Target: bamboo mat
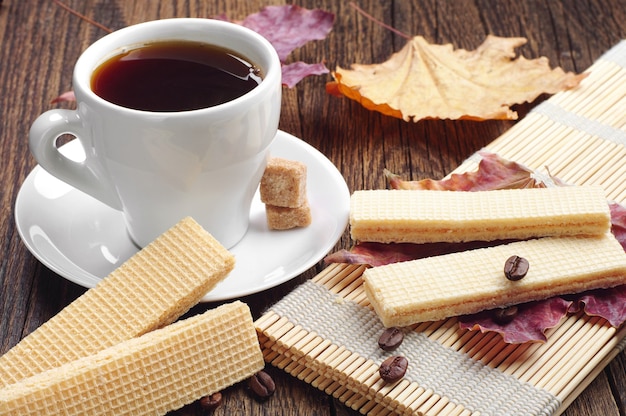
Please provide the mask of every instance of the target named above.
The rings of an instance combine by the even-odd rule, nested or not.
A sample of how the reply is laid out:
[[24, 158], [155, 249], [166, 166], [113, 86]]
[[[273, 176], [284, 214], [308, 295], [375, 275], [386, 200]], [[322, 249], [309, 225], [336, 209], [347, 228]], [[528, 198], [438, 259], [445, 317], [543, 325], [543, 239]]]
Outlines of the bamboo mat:
[[[365, 266], [334, 264], [300, 286], [272, 307], [255, 323], [267, 362], [335, 397], [352, 408], [369, 415], [407, 414], [414, 415], [559, 415], [626, 345], [626, 325], [616, 329], [600, 318], [571, 314], [556, 327], [547, 331], [547, 343], [512, 345], [504, 343], [499, 334], [460, 330], [456, 319], [421, 324], [408, 329], [401, 350], [390, 353], [378, 349], [377, 340], [383, 328], [370, 305], [361, 286], [361, 275]], [[526, 117], [484, 149], [534, 169], [538, 178], [549, 182], [551, 175], [572, 184], [598, 184], [604, 187], [610, 199], [622, 203], [626, 199], [626, 40], [622, 42], [603, 55], [589, 70], [590, 74], [577, 89], [556, 94], [533, 109]], [[394, 384], [386, 384], [378, 377], [378, 366], [387, 356], [402, 353], [410, 362], [405, 378]], [[470, 171], [477, 168], [480, 157], [477, 152], [454, 172]]]

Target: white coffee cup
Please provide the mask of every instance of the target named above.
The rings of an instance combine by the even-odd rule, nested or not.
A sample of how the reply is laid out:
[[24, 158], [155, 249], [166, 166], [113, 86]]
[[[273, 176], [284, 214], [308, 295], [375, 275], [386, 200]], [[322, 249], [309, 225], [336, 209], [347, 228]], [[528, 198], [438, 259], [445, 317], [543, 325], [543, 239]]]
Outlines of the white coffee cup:
[[[52, 175], [123, 213], [130, 236], [142, 248], [185, 216], [191, 216], [226, 247], [230, 248], [244, 236], [248, 227], [251, 202], [266, 165], [270, 145], [277, 133], [281, 101], [281, 67], [276, 51], [267, 40], [255, 32], [236, 24], [210, 19], [179, 18], [142, 23], [113, 32], [92, 44], [79, 58], [74, 68], [73, 87], [77, 103], [77, 110], [56, 109], [48, 111], [37, 118], [30, 130], [30, 148], [37, 162]], [[236, 51], [260, 67], [264, 77], [259, 85], [244, 95], [226, 103], [197, 110], [174, 112], [139, 111], [113, 104], [97, 96], [90, 87], [93, 70], [102, 63], [125, 48], [153, 41], [183, 40], [204, 42]], [[77, 162], [65, 157], [57, 148], [58, 138], [65, 134], [75, 135], [87, 154], [85, 160]]]

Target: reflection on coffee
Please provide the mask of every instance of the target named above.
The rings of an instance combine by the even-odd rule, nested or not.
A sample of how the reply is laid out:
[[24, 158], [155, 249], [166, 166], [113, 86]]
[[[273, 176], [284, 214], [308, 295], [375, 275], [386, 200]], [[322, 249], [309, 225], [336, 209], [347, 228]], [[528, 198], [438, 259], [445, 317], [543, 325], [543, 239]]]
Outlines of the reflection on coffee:
[[262, 78], [261, 72], [255, 64], [235, 52], [210, 44], [186, 41], [165, 41], [148, 44], [122, 53], [111, 58], [95, 69], [91, 81], [91, 88], [97, 95], [110, 102], [128, 108], [147, 111], [171, 112], [193, 110], [215, 106], [232, 100], [245, 94], [258, 86]]

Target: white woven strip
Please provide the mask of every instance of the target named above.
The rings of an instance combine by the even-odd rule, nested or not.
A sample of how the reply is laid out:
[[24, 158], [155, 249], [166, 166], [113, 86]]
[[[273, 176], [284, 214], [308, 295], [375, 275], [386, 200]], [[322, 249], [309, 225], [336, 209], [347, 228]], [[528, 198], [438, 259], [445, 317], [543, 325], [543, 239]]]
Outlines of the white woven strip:
[[596, 136], [609, 141], [626, 146], [626, 132], [595, 120], [590, 119], [564, 109], [548, 100], [543, 102], [534, 108], [531, 113], [541, 114], [549, 118], [553, 121], [562, 125], [587, 133], [592, 136]]
[[[626, 146], [626, 132], [610, 125], [585, 117], [570, 111], [566, 110], [554, 103], [554, 100], [548, 99], [531, 110], [531, 113], [535, 113], [543, 115], [558, 123], [609, 141]], [[598, 60], [613, 63], [621, 67], [626, 69], [626, 40], [622, 40], [599, 58]], [[591, 75], [593, 78], [593, 69]]]
[[602, 60], [612, 62], [622, 67], [626, 68], [626, 40], [621, 40], [621, 41], [600, 57], [599, 60]]
[[401, 346], [395, 352], [385, 352], [378, 348], [377, 339], [384, 329], [374, 312], [353, 302], [341, 298], [315, 283], [308, 281], [297, 288], [270, 309], [274, 312], [309, 331], [314, 332], [338, 346], [343, 346], [352, 352], [380, 364], [387, 356], [399, 354], [408, 358], [410, 364], [405, 378], [450, 400], [465, 407], [471, 411], [487, 415], [521, 414], [530, 415], [552, 415], [561, 406], [558, 398], [546, 391], [512, 377], [472, 359], [465, 354], [444, 346], [418, 332], [409, 332]]

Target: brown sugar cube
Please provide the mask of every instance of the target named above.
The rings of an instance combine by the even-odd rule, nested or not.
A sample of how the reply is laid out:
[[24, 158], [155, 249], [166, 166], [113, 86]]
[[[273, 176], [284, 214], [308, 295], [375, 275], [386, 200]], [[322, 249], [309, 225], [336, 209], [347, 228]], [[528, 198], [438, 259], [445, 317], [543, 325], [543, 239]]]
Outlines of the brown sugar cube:
[[284, 230], [299, 227], [307, 227], [311, 222], [311, 213], [308, 201], [305, 200], [304, 204], [295, 208], [282, 207], [265, 204], [267, 221], [269, 229], [278, 230]]
[[282, 207], [297, 208], [302, 206], [306, 200], [306, 165], [301, 162], [275, 157], [269, 160], [260, 183], [260, 191], [261, 201], [266, 204], [278, 207]]

